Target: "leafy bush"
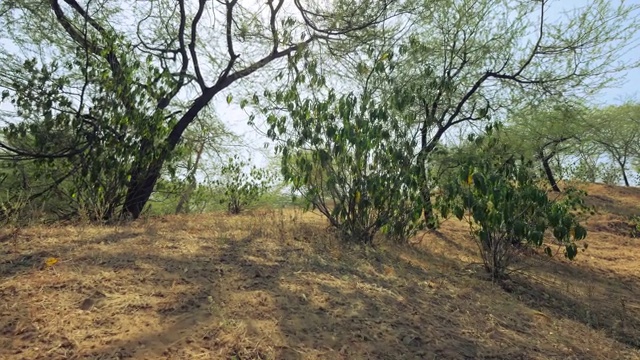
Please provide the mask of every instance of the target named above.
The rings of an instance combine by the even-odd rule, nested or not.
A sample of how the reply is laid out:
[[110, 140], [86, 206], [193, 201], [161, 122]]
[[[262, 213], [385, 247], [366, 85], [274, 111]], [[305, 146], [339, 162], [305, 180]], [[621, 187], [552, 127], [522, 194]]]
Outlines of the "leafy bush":
[[221, 178], [215, 182], [215, 185], [221, 188], [224, 192], [224, 196], [220, 201], [221, 204], [226, 203], [228, 212], [232, 214], [238, 214], [248, 206], [257, 202], [269, 189], [274, 177], [267, 169], [260, 169], [252, 165], [248, 173], [244, 170], [250, 163], [242, 161], [237, 155], [229, 158], [228, 164], [221, 168]]
[[630, 216], [629, 221], [630, 232], [630, 236], [634, 238], [639, 238], [640, 236], [640, 216], [636, 215], [632, 215], [634, 216]]
[[289, 114], [292, 130], [286, 129], [287, 119], [269, 116], [271, 128], [269, 133], [275, 140], [282, 136], [287, 137], [277, 149], [282, 156], [282, 170], [284, 178], [307, 200], [309, 206], [319, 210], [339, 232], [343, 240], [365, 244], [372, 244], [375, 235], [381, 231], [389, 237], [399, 241], [405, 241], [420, 228], [421, 200], [417, 185], [419, 172], [413, 160], [416, 144], [401, 121], [390, 114], [389, 110], [365, 94], [360, 97], [351, 94], [338, 97], [331, 90], [325, 100], [301, 100], [298, 93], [290, 92], [285, 100], [295, 105], [290, 108]]
[[[514, 257], [516, 246], [526, 246], [543, 247], [546, 230], [551, 230], [554, 237], [564, 248], [564, 255], [571, 260], [579, 253], [576, 241], [586, 238], [586, 229], [579, 224], [576, 215], [571, 211], [583, 205], [581, 193], [574, 190], [566, 191], [562, 199], [552, 200], [544, 190], [537, 185], [535, 168], [532, 162], [509, 154], [508, 150], [490, 136], [474, 139], [479, 154], [488, 154], [492, 156], [477, 157], [460, 168], [455, 179], [443, 186], [444, 199], [439, 206], [444, 217], [452, 213], [459, 219], [466, 218], [478, 245], [485, 268], [495, 280], [503, 278]], [[548, 255], [552, 254], [551, 248], [547, 245], [544, 250]]]

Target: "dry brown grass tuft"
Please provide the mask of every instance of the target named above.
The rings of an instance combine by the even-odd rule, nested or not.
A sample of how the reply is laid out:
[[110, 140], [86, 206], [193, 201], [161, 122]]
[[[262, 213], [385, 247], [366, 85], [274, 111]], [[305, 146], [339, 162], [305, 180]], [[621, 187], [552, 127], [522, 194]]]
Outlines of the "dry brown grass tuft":
[[[76, 226], [34, 227], [23, 230], [15, 241], [3, 244], [0, 260], [0, 359], [473, 359], [640, 359], [640, 247], [636, 241], [602, 225], [623, 215], [613, 212], [617, 207], [631, 213], [640, 201], [628, 200], [627, 190], [590, 185], [591, 197], [606, 196], [614, 199], [613, 207], [589, 220], [589, 249], [572, 262], [535, 255], [525, 258], [526, 271], [516, 274], [501, 288], [482, 277], [474, 244], [469, 238], [464, 224], [448, 220], [438, 234], [426, 234], [420, 245], [409, 247], [386, 245], [367, 250], [339, 244], [320, 215], [293, 210], [258, 210], [239, 216], [212, 214], [193, 216], [169, 216], [117, 227]], [[44, 264], [50, 257], [60, 260], [50, 267]]]

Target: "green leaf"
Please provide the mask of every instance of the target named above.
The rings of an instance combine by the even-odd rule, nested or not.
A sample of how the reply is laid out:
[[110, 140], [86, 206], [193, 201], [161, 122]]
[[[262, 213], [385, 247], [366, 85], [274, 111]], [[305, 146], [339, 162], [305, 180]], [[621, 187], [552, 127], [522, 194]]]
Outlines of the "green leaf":
[[572, 243], [566, 246], [565, 255], [568, 259], [573, 260], [577, 256], [578, 252], [578, 250], [576, 244]]
[[575, 240], [580, 240], [585, 239], [587, 235], [587, 229], [580, 225], [576, 225], [574, 229], [574, 236]]
[[453, 213], [456, 217], [458, 220], [462, 220], [462, 219], [464, 216], [464, 210], [463, 208], [459, 206], [455, 206], [453, 209]]
[[480, 193], [485, 194], [487, 193], [487, 187], [485, 181], [485, 177], [480, 173], [477, 172], [471, 175], [473, 182], [473, 183], [476, 189], [480, 191]]
[[449, 206], [443, 204], [443, 205], [440, 206], [440, 212], [442, 217], [446, 219], [449, 215]]

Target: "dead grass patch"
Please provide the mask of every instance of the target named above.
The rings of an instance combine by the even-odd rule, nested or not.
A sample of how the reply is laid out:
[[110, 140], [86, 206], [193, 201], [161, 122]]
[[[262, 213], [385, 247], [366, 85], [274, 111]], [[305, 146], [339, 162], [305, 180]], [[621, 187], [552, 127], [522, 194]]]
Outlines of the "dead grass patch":
[[[513, 276], [503, 289], [479, 278], [477, 268], [468, 264], [479, 262], [474, 242], [468, 238], [465, 225], [448, 220], [438, 234], [425, 234], [420, 245], [410, 247], [387, 245], [367, 250], [339, 243], [320, 216], [295, 210], [257, 210], [238, 216], [211, 214], [192, 216], [168, 216], [116, 227], [76, 226], [34, 227], [23, 230], [16, 241], [4, 244], [0, 256], [0, 358], [9, 359], [453, 359], [640, 359], [640, 277], [640, 250], [634, 240], [595, 225], [613, 215], [598, 215], [590, 220], [589, 249], [574, 262], [530, 256], [527, 272]], [[42, 266], [49, 256], [60, 259], [51, 267]]]

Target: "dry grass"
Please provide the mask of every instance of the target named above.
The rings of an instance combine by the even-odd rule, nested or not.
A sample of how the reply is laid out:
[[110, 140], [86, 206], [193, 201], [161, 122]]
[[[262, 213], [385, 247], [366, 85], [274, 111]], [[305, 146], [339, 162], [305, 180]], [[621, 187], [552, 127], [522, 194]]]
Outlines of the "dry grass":
[[[219, 214], [168, 217], [143, 221], [124, 227], [67, 226], [26, 228], [15, 241], [4, 243], [0, 256], [0, 359], [467, 359], [640, 359], [640, 240], [627, 237], [608, 225], [630, 212], [639, 213], [640, 191], [590, 185], [591, 202], [610, 197], [609, 208], [589, 221], [589, 249], [573, 262], [533, 255], [524, 260], [527, 270], [515, 276], [502, 288], [487, 282], [474, 264], [478, 259], [473, 242], [468, 239], [465, 225], [448, 220], [438, 234], [426, 234], [421, 244], [413, 247], [384, 246], [367, 251], [338, 244], [320, 216], [295, 210], [255, 212], [236, 217]], [[43, 265], [49, 256], [61, 261], [49, 268]]]

